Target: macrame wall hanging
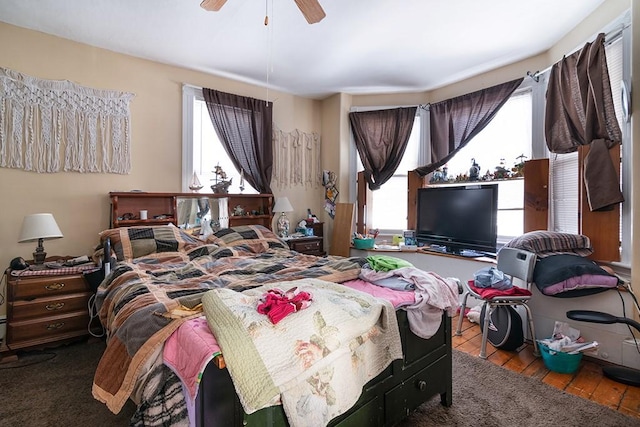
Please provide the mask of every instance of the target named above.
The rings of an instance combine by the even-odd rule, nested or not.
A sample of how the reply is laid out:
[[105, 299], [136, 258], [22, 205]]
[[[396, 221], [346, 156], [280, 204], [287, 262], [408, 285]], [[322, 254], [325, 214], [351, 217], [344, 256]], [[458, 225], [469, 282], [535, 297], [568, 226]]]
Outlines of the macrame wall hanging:
[[282, 188], [296, 186], [301, 186], [307, 188], [318, 188], [322, 186], [321, 151], [320, 136], [316, 133], [306, 133], [297, 129], [289, 133], [281, 131], [274, 126], [273, 136], [274, 150], [274, 179], [276, 185]]
[[0, 67], [0, 167], [14, 168], [41, 173], [52, 173], [62, 171], [128, 174], [131, 168], [131, 128], [129, 104], [134, 95], [130, 93], [101, 90], [81, 86], [65, 80], [42, 80]]

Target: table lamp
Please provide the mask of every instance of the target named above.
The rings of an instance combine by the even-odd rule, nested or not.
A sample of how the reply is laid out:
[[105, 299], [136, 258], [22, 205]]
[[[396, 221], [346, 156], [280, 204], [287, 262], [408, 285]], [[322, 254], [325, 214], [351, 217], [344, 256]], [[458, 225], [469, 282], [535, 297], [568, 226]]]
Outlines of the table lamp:
[[289, 233], [289, 220], [284, 212], [289, 212], [293, 211], [293, 208], [289, 201], [287, 197], [278, 197], [273, 208], [274, 212], [280, 212], [281, 214], [277, 222], [277, 230], [280, 237], [288, 237]]
[[43, 243], [45, 239], [63, 238], [63, 235], [52, 214], [48, 213], [38, 213], [25, 216], [23, 220], [18, 242], [23, 242], [38, 241], [38, 245], [33, 255], [34, 263], [37, 269], [43, 265], [47, 254], [44, 250]]

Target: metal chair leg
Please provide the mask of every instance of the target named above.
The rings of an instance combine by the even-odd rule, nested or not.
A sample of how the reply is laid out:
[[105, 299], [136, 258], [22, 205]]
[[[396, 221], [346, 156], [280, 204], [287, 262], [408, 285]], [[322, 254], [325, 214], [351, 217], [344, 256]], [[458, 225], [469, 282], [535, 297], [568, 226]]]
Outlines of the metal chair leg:
[[490, 320], [490, 318], [492, 307], [486, 300], [483, 305], [483, 309], [485, 314], [484, 319], [482, 333], [481, 351], [480, 352], [479, 357], [486, 360], [486, 351], [488, 331], [488, 327]]
[[524, 307], [527, 314], [528, 325], [529, 327], [529, 332], [531, 336], [534, 350], [533, 353], [534, 356], [539, 357], [540, 355], [536, 338], [534, 324], [532, 316], [532, 313], [529, 306], [526, 304], [522, 304]]
[[463, 295], [462, 301], [460, 307], [459, 317], [456, 330], [455, 333], [456, 337], [461, 335], [461, 330], [464, 317], [464, 313], [466, 309], [466, 304], [469, 293], [467, 290]]

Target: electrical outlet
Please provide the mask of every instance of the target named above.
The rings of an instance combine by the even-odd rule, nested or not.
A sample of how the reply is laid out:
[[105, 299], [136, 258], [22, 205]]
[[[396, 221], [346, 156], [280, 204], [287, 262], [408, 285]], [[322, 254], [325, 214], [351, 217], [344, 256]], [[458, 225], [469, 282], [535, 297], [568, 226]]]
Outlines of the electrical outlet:
[[[623, 341], [622, 346], [622, 364], [628, 367], [640, 370], [640, 338], [634, 341], [632, 338], [628, 338]], [[637, 346], [635, 345], [637, 340]]]

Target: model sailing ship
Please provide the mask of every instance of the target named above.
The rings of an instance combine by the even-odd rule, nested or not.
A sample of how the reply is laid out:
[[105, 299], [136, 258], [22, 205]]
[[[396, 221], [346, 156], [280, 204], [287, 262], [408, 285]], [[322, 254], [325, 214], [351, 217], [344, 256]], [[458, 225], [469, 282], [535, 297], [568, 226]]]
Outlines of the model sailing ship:
[[191, 191], [197, 193], [201, 188], [202, 190], [203, 186], [200, 181], [195, 171], [194, 170], [193, 175], [189, 188]]
[[214, 170], [215, 178], [213, 179], [214, 183], [211, 187], [212, 191], [216, 194], [224, 194], [228, 193], [228, 190], [232, 182], [232, 178], [227, 180], [227, 175], [222, 168], [218, 165], [216, 165]]

